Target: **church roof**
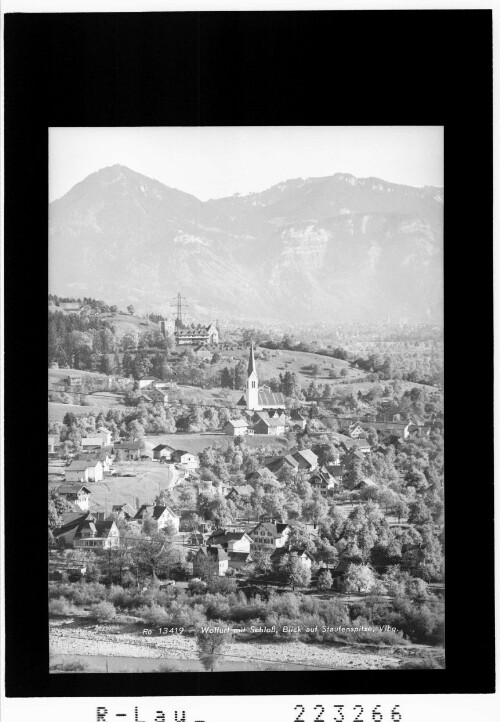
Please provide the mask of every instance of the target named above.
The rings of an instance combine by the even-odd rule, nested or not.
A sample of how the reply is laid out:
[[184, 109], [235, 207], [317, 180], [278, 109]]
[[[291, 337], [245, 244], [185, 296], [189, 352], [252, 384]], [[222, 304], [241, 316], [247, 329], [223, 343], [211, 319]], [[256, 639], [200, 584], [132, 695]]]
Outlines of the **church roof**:
[[278, 406], [285, 406], [285, 399], [283, 394], [279, 392], [267, 392], [259, 390], [258, 395], [258, 401], [259, 405], [264, 406], [269, 406], [273, 407]]

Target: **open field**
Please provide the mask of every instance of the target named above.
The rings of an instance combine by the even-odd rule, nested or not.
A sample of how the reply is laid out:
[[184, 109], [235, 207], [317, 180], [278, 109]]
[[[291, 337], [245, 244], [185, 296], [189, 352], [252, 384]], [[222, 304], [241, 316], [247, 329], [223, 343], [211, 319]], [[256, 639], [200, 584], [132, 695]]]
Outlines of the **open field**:
[[78, 415], [83, 416], [92, 412], [92, 406], [87, 406], [71, 404], [66, 404], [54, 402], [48, 402], [48, 418], [49, 422], [58, 421], [62, 422], [66, 413], [71, 412], [78, 416]]
[[[150, 461], [143, 461], [139, 462], [129, 462], [117, 463], [114, 468], [122, 474], [134, 474], [134, 476], [127, 476], [107, 477], [96, 483], [90, 481], [87, 485], [91, 492], [91, 501], [95, 504], [102, 506], [108, 505], [108, 512], [111, 512], [111, 504], [126, 503], [136, 506], [136, 498], [139, 498], [140, 503], [152, 503], [156, 495], [163, 489], [167, 489], [174, 483], [177, 476], [175, 470], [169, 466]], [[61, 477], [57, 478], [53, 476], [49, 481], [49, 488], [58, 486], [61, 482]]]
[[[282, 350], [271, 350], [259, 348], [255, 350], [256, 358], [257, 372], [261, 383], [287, 371], [295, 373], [299, 376], [302, 384], [309, 384], [311, 380], [324, 381], [328, 379], [328, 370], [334, 367], [338, 374], [345, 367], [348, 371], [347, 379], [362, 379], [368, 374], [358, 369], [352, 369], [347, 361], [327, 357], [318, 354], [306, 352]], [[248, 348], [231, 351], [223, 351], [221, 361], [214, 365], [214, 369], [221, 369], [225, 366], [233, 365], [242, 359], [247, 363], [249, 354]], [[320, 370], [317, 376], [313, 377], [306, 367], [312, 364], [317, 364]], [[257, 357], [263, 352], [270, 355], [269, 361]]]
[[127, 333], [131, 331], [141, 334], [153, 330], [159, 330], [159, 325], [149, 320], [149, 319], [126, 314], [119, 314], [103, 313], [98, 315], [100, 319], [108, 321], [114, 328], [117, 336], [120, 339]]
[[108, 376], [100, 373], [88, 371], [81, 371], [76, 369], [66, 368], [55, 368], [49, 367], [48, 372], [49, 390], [62, 390], [59, 388], [55, 388], [55, 385], [59, 383], [61, 379], [66, 378], [70, 375], [80, 376], [81, 377], [107, 384]]

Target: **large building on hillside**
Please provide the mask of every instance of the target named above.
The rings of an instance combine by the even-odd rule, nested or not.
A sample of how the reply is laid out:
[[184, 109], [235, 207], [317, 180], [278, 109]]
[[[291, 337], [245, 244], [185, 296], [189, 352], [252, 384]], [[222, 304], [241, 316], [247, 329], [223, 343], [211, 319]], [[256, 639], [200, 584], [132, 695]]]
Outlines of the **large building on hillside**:
[[250, 349], [247, 377], [247, 385], [246, 392], [237, 403], [238, 406], [243, 406], [251, 411], [274, 410], [285, 409], [285, 396], [281, 393], [259, 389], [258, 379], [254, 355], [253, 343]]
[[177, 345], [192, 345], [196, 346], [200, 344], [207, 345], [217, 345], [219, 341], [219, 335], [218, 330], [215, 324], [212, 323], [207, 326], [199, 324], [198, 325], [192, 324], [188, 326], [182, 325], [176, 325], [174, 332], [175, 341]]

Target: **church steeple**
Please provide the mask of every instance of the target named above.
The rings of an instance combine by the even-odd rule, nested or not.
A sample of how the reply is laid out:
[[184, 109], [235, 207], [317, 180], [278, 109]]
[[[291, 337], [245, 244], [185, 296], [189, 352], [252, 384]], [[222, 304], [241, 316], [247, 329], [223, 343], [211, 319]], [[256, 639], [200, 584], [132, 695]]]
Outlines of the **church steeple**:
[[258, 378], [255, 363], [253, 343], [252, 342], [250, 350], [248, 366], [247, 387], [247, 392], [246, 396], [247, 408], [250, 410], [259, 410]]
[[251, 345], [250, 352], [248, 366], [248, 376], [256, 370], [255, 365], [254, 352], [253, 343], [253, 341]]

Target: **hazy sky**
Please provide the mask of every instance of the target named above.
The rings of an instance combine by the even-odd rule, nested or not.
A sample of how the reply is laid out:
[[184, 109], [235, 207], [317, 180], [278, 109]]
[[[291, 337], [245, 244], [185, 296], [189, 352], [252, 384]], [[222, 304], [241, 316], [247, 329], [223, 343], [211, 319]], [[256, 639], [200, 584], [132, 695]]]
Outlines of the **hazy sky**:
[[51, 128], [49, 134], [49, 197], [51, 201], [62, 196], [75, 184], [101, 168], [115, 164], [120, 164], [204, 200], [253, 191], [261, 191], [277, 183], [291, 178], [328, 176], [337, 172], [350, 173], [358, 177], [375, 176], [387, 181], [417, 186], [428, 185], [443, 185], [443, 127], [392, 126], [388, 127], [359, 126], [297, 127], [276, 127], [59, 128]]

